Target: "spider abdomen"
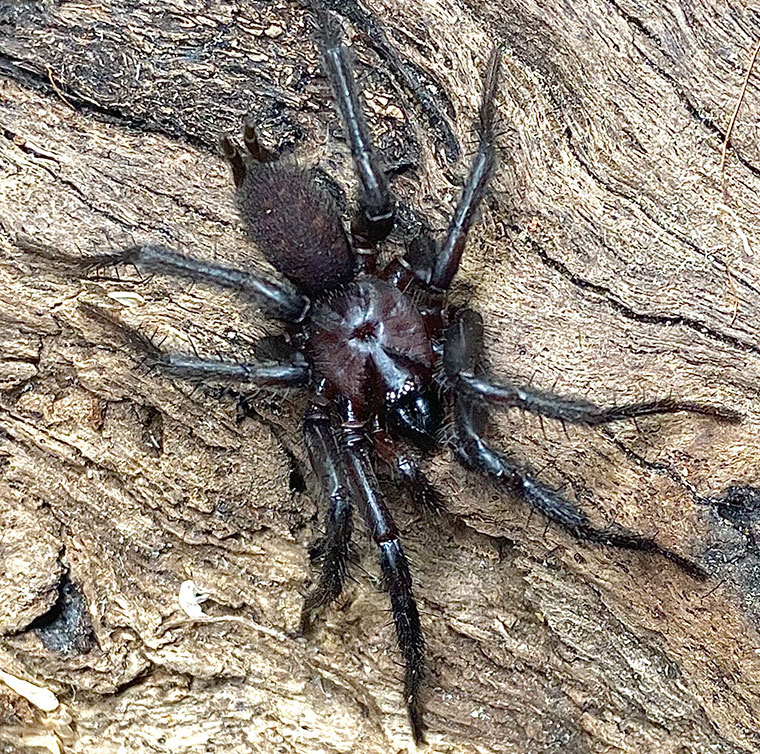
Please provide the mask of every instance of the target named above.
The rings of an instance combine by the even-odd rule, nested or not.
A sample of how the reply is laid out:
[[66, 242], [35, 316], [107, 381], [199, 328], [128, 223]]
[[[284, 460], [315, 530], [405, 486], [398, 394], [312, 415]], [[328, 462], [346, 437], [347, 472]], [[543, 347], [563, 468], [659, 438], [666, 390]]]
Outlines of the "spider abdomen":
[[362, 419], [377, 412], [388, 396], [406, 396], [411, 390], [430, 382], [433, 365], [433, 354], [422, 316], [411, 298], [382, 280], [368, 277], [359, 280], [341, 291], [331, 295], [315, 306], [310, 325], [310, 354], [316, 378], [326, 379], [336, 392], [349, 400]]
[[315, 181], [311, 172], [297, 167], [274, 164], [256, 164], [248, 167], [237, 193], [238, 206], [249, 227], [253, 239], [269, 261], [298, 287], [314, 294], [337, 287], [349, 281], [353, 275], [355, 256], [350, 246], [338, 212], [331, 197]]

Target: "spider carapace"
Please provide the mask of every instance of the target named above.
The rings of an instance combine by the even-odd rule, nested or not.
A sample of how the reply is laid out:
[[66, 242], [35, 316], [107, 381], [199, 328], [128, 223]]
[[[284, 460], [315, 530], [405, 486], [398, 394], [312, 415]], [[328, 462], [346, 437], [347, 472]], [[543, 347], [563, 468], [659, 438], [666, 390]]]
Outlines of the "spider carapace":
[[[484, 438], [488, 404], [519, 408], [541, 416], [589, 426], [650, 414], [687, 411], [735, 422], [739, 415], [724, 408], [668, 399], [602, 408], [591, 403], [487, 378], [478, 366], [483, 322], [473, 309], [450, 310], [445, 295], [458, 270], [467, 237], [495, 164], [495, 98], [499, 81], [500, 49], [491, 52], [476, 127], [478, 143], [460, 198], [443, 239], [436, 239], [424, 228], [407, 244], [405, 254], [379, 268], [377, 247], [395, 227], [395, 204], [373, 149], [362, 112], [350, 62], [336, 19], [322, 11], [315, 15], [324, 67], [342, 117], [359, 184], [359, 203], [347, 232], [331, 197], [307, 170], [281, 161], [260, 144], [252, 124], [244, 125], [244, 154], [225, 136], [221, 144], [232, 169], [238, 204], [253, 241], [283, 277], [270, 278], [148, 244], [88, 260], [95, 268], [128, 261], [148, 272], [179, 275], [233, 289], [254, 300], [265, 313], [285, 322], [283, 336], [268, 340], [256, 359], [243, 363], [164, 353], [153, 345], [153, 358], [169, 375], [194, 380], [228, 380], [257, 386], [307, 389], [312, 397], [304, 419], [304, 442], [327, 509], [323, 534], [312, 550], [322, 567], [316, 584], [305, 598], [301, 626], [306, 632], [316, 610], [332, 602], [341, 591], [347, 575], [354, 508], [361, 511], [377, 548], [405, 668], [405, 697], [415, 741], [423, 740], [423, 716], [420, 692], [425, 670], [425, 645], [407, 559], [375, 471], [378, 462], [409, 490], [417, 504], [440, 509], [441, 500], [419, 465], [419, 454], [445, 442], [460, 463], [490, 478], [577, 537], [614, 546], [658, 553], [701, 577], [700, 567], [649, 539], [617, 525], [598, 529], [577, 505], [538, 480], [529, 469], [490, 446]], [[439, 430], [444, 422], [453, 429], [443, 437]]]

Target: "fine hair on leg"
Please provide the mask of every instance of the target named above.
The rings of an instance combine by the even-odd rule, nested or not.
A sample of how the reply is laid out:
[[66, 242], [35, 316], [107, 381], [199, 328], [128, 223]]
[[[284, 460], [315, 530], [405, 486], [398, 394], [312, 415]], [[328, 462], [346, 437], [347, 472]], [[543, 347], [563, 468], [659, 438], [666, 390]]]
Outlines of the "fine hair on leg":
[[553, 393], [517, 385], [503, 380], [484, 379], [477, 375], [478, 359], [483, 337], [483, 325], [481, 316], [473, 310], [462, 309], [444, 334], [444, 369], [447, 377], [457, 391], [469, 393], [472, 399], [481, 398], [498, 406], [519, 408], [539, 416], [591, 427], [643, 416], [684, 412], [712, 417], [719, 420], [734, 423], [741, 421], [743, 414], [729, 408], [690, 401], [680, 401], [670, 398], [624, 404], [603, 408], [587, 400], [557, 396]]
[[405, 663], [405, 700], [415, 741], [420, 744], [424, 739], [424, 726], [420, 691], [425, 672], [425, 643], [416, 602], [413, 593], [411, 576], [407, 559], [404, 553], [394, 521], [381, 493], [372, 462], [372, 444], [365, 430], [349, 424], [343, 428], [341, 444], [353, 486], [357, 494], [357, 500], [373, 539], [380, 551], [380, 563], [386, 589], [389, 593], [397, 639]]
[[324, 61], [324, 70], [331, 84], [336, 104], [339, 111], [350, 148], [360, 186], [359, 199], [360, 211], [352, 226], [354, 234], [373, 244], [385, 238], [392, 230], [394, 219], [394, 202], [388, 188], [386, 177], [377, 160], [360, 103], [349, 53], [343, 43], [340, 26], [336, 18], [326, 10], [316, 10], [316, 19], [319, 31], [318, 37]]
[[309, 310], [309, 300], [297, 292], [291, 284], [285, 281], [253, 274], [243, 270], [227, 266], [220, 263], [196, 259], [160, 245], [145, 244], [130, 247], [118, 252], [87, 257], [81, 261], [85, 270], [92, 271], [120, 264], [132, 264], [142, 272], [170, 275], [188, 278], [194, 282], [200, 282], [234, 290], [249, 297], [268, 315], [289, 322], [300, 322]]
[[494, 131], [496, 111], [494, 99], [498, 83], [501, 63], [501, 47], [495, 46], [489, 59], [486, 72], [482, 99], [477, 121], [477, 129], [479, 140], [477, 150], [472, 160], [468, 176], [460, 199], [448, 228], [446, 235], [436, 257], [428, 284], [435, 289], [444, 290], [449, 288], [458, 270], [466, 242], [468, 233], [473, 224], [496, 162]]
[[454, 448], [458, 460], [466, 467], [482, 473], [520, 495], [535, 509], [579, 539], [614, 546], [619, 548], [658, 554], [673, 562], [694, 577], [703, 580], [707, 577], [706, 572], [696, 563], [660, 545], [653, 540], [616, 524], [603, 528], [596, 528], [582, 510], [558, 492], [539, 482], [528, 469], [520, 467], [505, 456], [492, 448], [482, 437], [487, 417], [484, 407], [469, 399], [458, 397], [455, 401], [457, 431]]
[[301, 632], [305, 633], [310, 627], [313, 612], [335, 600], [341, 592], [347, 576], [352, 530], [352, 513], [353, 507], [346, 468], [334, 436], [328, 412], [320, 404], [312, 404], [307, 412], [304, 424], [304, 440], [311, 463], [327, 505], [324, 533], [312, 549], [313, 558], [322, 562], [318, 582], [305, 598], [301, 618]]

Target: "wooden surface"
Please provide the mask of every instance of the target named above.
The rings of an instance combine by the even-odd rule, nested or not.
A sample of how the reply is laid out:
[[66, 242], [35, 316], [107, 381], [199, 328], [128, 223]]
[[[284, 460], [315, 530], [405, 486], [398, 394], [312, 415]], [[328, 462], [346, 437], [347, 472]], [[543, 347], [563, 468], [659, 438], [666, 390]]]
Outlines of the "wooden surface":
[[[482, 66], [493, 43], [504, 45], [504, 77], [498, 93], [501, 161], [453, 296], [482, 310], [487, 324], [488, 361], [493, 371], [604, 403], [663, 395], [734, 405], [748, 416], [738, 428], [680, 414], [591, 432], [506, 413], [493, 423], [492, 440], [578, 500], [597, 522], [619, 521], [702, 563], [712, 578], [700, 584], [661, 558], [582, 544], [533, 515], [522, 504], [456, 467], [447, 450], [427, 464], [458, 520], [419, 517], [398, 490], [388, 489], [411, 558], [431, 659], [425, 698], [430, 752], [703, 754], [760, 751], [760, 568], [751, 509], [728, 521], [712, 503], [729, 485], [758, 483], [760, 360], [760, 156], [757, 127], [760, 76], [751, 77], [721, 176], [722, 143], [760, 28], [759, 15], [737, 0], [435, 1], [381, 0], [366, 13], [349, 1], [343, 5], [376, 140], [398, 172], [393, 190], [443, 229], [457, 194], [468, 152]], [[314, 497], [298, 485], [300, 396], [255, 395], [244, 413], [236, 397], [191, 388], [140, 368], [141, 355], [95, 312], [102, 311], [171, 347], [229, 356], [250, 354], [251, 341], [274, 327], [234, 296], [158, 276], [143, 282], [128, 268], [119, 280], [81, 280], [63, 260], [151, 239], [203, 257], [263, 267], [234, 210], [230, 178], [214, 144], [251, 113], [269, 145], [334, 177], [351, 204], [352, 172], [303, 9], [292, 3], [105, 0], [98, 3], [5, 0], [0, 13], [0, 669], [53, 690], [61, 706], [46, 715], [0, 683], [0, 750], [87, 752], [400, 752], [413, 748], [401, 699], [398, 657], [372, 549], [363, 533], [356, 536], [361, 563], [340, 602], [307, 638], [295, 637], [302, 597], [312, 576], [306, 552], [320, 521]], [[206, 622], [182, 618], [177, 592], [187, 578], [209, 593]]]

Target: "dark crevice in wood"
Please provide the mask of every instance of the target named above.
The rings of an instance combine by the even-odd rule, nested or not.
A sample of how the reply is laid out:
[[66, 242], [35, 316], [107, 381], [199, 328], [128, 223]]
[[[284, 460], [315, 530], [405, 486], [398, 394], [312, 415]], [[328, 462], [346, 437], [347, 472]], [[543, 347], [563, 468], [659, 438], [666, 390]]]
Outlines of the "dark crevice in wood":
[[[667, 82], [691, 117], [700, 123], [709, 131], [718, 137], [719, 143], [723, 143], [726, 133], [715, 123], [713, 119], [694, 103], [684, 88], [673, 75], [664, 70], [648, 57], [642, 54], [642, 59], [655, 73]], [[667, 54], [658, 38], [640, 19], [624, 10], [616, 0], [606, 0], [614, 8], [630, 27], [638, 31], [651, 42], [662, 55], [667, 57]], [[760, 169], [745, 158], [734, 148], [737, 159], [750, 171], [756, 176], [760, 176]]]
[[619, 300], [609, 288], [589, 281], [573, 273], [566, 264], [549, 256], [547, 252], [536, 243], [531, 241], [531, 246], [533, 250], [546, 266], [558, 273], [572, 284], [583, 291], [592, 293], [600, 297], [608, 306], [628, 319], [642, 323], [668, 327], [679, 326], [692, 330], [704, 336], [746, 352], [760, 355], [760, 346], [748, 342], [715, 329], [696, 319], [682, 315], [657, 314], [637, 312]]
[[63, 101], [76, 111], [84, 115], [103, 122], [119, 126], [123, 129], [138, 133], [162, 135], [176, 141], [180, 139], [191, 146], [209, 151], [210, 143], [206, 140], [198, 137], [187, 131], [176, 129], [163, 129], [149, 128], [147, 120], [135, 117], [117, 108], [104, 106], [78, 93], [69, 86], [62, 83], [53, 85], [48, 74], [36, 69], [29, 60], [17, 59], [5, 53], [0, 52], [0, 77], [5, 77], [56, 101]]

